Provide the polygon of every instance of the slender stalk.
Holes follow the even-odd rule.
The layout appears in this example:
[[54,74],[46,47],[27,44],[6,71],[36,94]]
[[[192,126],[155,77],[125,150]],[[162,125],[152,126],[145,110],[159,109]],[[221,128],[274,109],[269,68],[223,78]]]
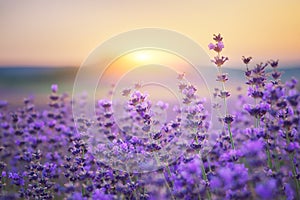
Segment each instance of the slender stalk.
[[[266,144],[266,148],[267,162],[269,168],[272,169],[273,167],[271,155],[270,148],[268,142],[268,138],[265,139]],[[260,127],[260,119],[261,119],[258,115],[256,122],[257,120],[256,126],[257,128]],[[265,127],[265,132],[267,132],[267,129],[265,125],[264,129]],[[266,121],[266,118],[265,119]]]
[[[199,149],[198,152],[198,153],[201,159],[201,167],[200,165],[202,174],[203,181],[204,179],[207,183],[208,181],[208,180],[204,165],[200,151]],[[211,200],[211,193],[209,188],[207,188],[206,191],[207,196],[209,200]],[[196,144],[198,144],[198,138],[196,135]]]
[[[2,177],[2,174],[3,170],[0,170],[1,176],[1,182],[2,186],[1,190],[2,188],[1,192],[3,196],[4,194],[4,192],[6,188],[5,189],[6,184],[5,186],[5,179],[7,178]],[[7,177],[7,176],[6,175],[6,177]],[[26,185],[25,184],[25,186],[26,186]]]
[[[82,155],[81,153],[81,157],[83,160],[85,156],[85,152],[83,147],[81,147]],[[85,196],[86,193],[84,185],[82,185],[82,191],[81,189],[82,196]],[[83,168],[83,163],[81,163],[81,164]]]
[[[231,145],[233,150],[235,150],[235,147],[232,135],[231,128],[231,124],[229,124],[227,125],[230,138]],[[225,116],[227,116],[228,112],[228,109],[226,97],[224,97]],[[222,80],[222,90],[225,91],[226,91],[225,84]],[[222,75],[222,70],[220,66],[218,69],[220,75]],[[218,55],[219,57],[219,54]]]
[[[171,195],[171,199],[174,200],[175,200],[175,198],[173,194],[172,193],[172,189],[168,182],[166,177],[164,173],[163,175],[164,179],[167,187]],[[160,161],[157,156],[156,152],[154,152],[154,157],[158,165],[161,165]],[[171,176],[171,171],[168,165],[163,169],[167,169],[168,175]],[[153,143],[153,140],[149,132],[149,137]]]
[[267,154],[267,158],[268,162],[267,160],[268,164],[268,166],[271,170],[273,168],[271,158],[270,151],[268,147],[268,146],[267,144],[267,149],[266,150]]
[[207,154],[207,159],[209,171],[212,172],[210,161],[210,159],[208,155]]
[[[172,200],[176,200],[172,193],[172,191],[171,187],[168,182],[166,177],[165,174],[163,176],[167,187],[170,192],[171,196],[171,198]],[[156,153],[154,153],[154,156],[156,161],[160,166],[160,162],[156,155]],[[167,167],[167,168],[169,176],[171,175],[171,172],[168,166]]]
[[[299,192],[300,186],[299,182],[297,178],[297,172],[296,167],[293,160],[293,154],[289,154],[289,158],[290,164],[292,168],[292,172],[294,180],[296,187],[296,192],[298,197],[300,196]],[[288,130],[286,130],[286,137],[287,147],[290,143],[290,139],[289,137]]]
[[85,190],[84,186],[82,186],[82,192],[81,190],[82,193],[83,198],[84,197],[86,193]]
[[234,140],[233,139],[231,131],[231,127],[229,123],[228,125],[228,129],[230,137],[231,145],[233,150],[235,150]]
[[[275,159],[274,159],[276,170],[279,171],[280,167],[280,165],[278,157],[278,153],[275,147],[273,154],[274,152]],[[277,135],[275,130],[274,133],[274,146],[277,146]],[[271,110],[273,109],[272,106],[273,105],[271,102],[270,106]],[[271,117],[270,113],[268,113],[269,117],[267,118],[271,119],[270,115]]]
[[[128,169],[128,167],[126,164],[126,168],[130,182],[133,183],[134,183]],[[134,188],[133,194],[135,199],[137,200],[138,198],[137,194],[135,189]]]
[[[206,172],[204,166],[204,164],[201,158],[202,163],[201,162],[201,166],[202,176],[205,181],[208,182],[208,180]],[[208,199],[211,200],[211,193],[209,188],[208,187],[206,191],[207,197]]]

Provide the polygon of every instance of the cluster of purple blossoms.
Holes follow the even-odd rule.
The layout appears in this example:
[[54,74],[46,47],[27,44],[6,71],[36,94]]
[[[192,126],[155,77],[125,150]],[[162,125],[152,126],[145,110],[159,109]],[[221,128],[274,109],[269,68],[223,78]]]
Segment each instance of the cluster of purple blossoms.
[[[248,89],[247,94],[239,93],[234,107],[228,107],[227,103],[230,92],[226,90],[225,84],[228,80],[228,74],[222,72],[222,66],[229,59],[221,55],[224,45],[222,36],[218,34],[213,37],[214,43],[209,44],[209,48],[218,54],[212,61],[219,70],[216,79],[220,84],[220,88],[215,89],[214,97],[220,99],[225,103],[212,106],[220,112],[220,122],[224,125],[211,149],[210,139],[210,116],[205,106],[205,100],[197,94],[197,87],[189,82],[182,73],[178,77],[178,87],[181,97],[181,105],[173,108],[174,118],[168,121],[161,116],[168,110],[169,105],[163,101],[151,102],[146,94],[138,90],[142,87],[139,83],[133,88],[123,90],[122,94],[127,100],[121,107],[123,112],[115,113],[112,100],[102,99],[95,104],[96,119],[88,120],[83,114],[74,120],[72,113],[72,105],[79,104],[82,109],[87,103],[84,96],[73,103],[66,93],[60,94],[57,85],[52,85],[48,105],[43,109],[36,109],[33,98],[25,98],[22,106],[17,109],[10,107],[9,102],[0,100],[0,199],[207,199],[300,199],[299,161],[300,97],[298,82],[294,78],[286,82],[280,81],[281,73],[278,69],[279,60],[271,60],[265,63],[260,63],[251,68],[251,57],[242,57],[243,62],[246,66],[245,76]],[[153,167],[147,158],[155,158],[157,170],[147,170]],[[90,126],[100,137],[91,138],[88,133]],[[148,172],[134,171],[136,166]],[[177,158],[172,157],[173,152]]]

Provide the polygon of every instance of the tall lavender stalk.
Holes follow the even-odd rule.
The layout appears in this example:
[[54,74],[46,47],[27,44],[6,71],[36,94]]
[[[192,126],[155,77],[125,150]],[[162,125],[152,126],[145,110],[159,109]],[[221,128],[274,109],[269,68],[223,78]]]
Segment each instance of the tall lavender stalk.
[[227,74],[222,72],[222,67],[224,64],[228,59],[228,57],[222,56],[221,53],[224,46],[223,42],[223,38],[220,34],[216,35],[214,34],[213,40],[215,41],[215,44],[211,43],[208,46],[210,50],[214,50],[217,54],[212,61],[217,67],[218,71],[218,73],[216,81],[221,82],[222,88],[219,93],[218,96],[223,99],[224,105],[224,116],[223,118],[224,126],[227,125],[227,129],[229,134],[232,149],[236,149],[235,148],[234,142],[231,130],[231,124],[233,121],[233,116],[229,114],[228,109],[227,103],[227,99],[230,95],[230,93],[226,90],[225,83],[228,79],[228,75]]

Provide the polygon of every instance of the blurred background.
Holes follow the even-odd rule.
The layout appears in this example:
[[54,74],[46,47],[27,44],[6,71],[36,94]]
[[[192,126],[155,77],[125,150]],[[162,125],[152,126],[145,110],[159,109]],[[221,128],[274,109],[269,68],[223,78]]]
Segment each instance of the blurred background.
[[[279,59],[279,70],[284,71],[282,79],[286,80],[292,77],[300,78],[300,11],[300,0],[281,1],[277,0],[267,1],[254,0],[250,1],[205,1],[193,0],[186,2],[175,0],[157,1],[135,1],[131,0],[123,1],[108,1],[54,0],[50,1],[42,0],[29,0],[25,1],[9,0],[0,0],[0,99],[9,101],[13,106],[21,103],[24,97],[35,96],[37,104],[42,104],[51,91],[50,87],[53,83],[58,84],[61,92],[65,91],[71,94],[77,70],[88,56],[90,52],[103,42],[115,35],[138,28],[153,27],[174,30],[187,36],[201,45],[210,57],[214,56],[214,52],[209,52],[207,46],[212,40],[213,33],[221,33],[224,38],[225,48],[223,54],[229,57],[229,61],[225,64],[224,69],[229,75],[231,87],[235,87],[245,82],[243,71],[245,67],[241,60],[242,56],[253,56],[252,65],[272,59]],[[115,66],[113,70],[121,72],[125,62],[119,66]],[[136,59],[126,60],[126,65],[136,64]],[[143,60],[143,55],[139,59]]]

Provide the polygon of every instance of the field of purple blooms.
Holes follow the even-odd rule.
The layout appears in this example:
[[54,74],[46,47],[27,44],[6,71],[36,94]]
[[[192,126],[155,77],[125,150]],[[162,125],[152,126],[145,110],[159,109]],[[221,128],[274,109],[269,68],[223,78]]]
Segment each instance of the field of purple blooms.
[[[24,105],[18,108],[10,108],[9,102],[0,100],[0,199],[168,199],[300,199],[299,148],[300,111],[298,81],[294,78],[282,83],[278,60],[251,65],[251,57],[243,57],[242,60],[245,65],[245,82],[248,89],[245,95],[240,89],[237,99],[233,99],[235,106],[228,107],[228,98],[231,92],[226,90],[226,85],[229,75],[222,72],[222,66],[229,59],[221,54],[224,47],[223,40],[220,34],[213,37],[214,42],[207,47],[217,53],[212,61],[218,69],[216,79],[221,85],[214,90],[213,97],[221,100],[222,104],[214,104],[213,108],[217,110],[222,128],[209,152],[205,152],[210,132],[210,114],[205,110],[204,101],[197,93],[197,87],[186,80],[183,74],[178,76],[178,89],[182,95],[183,106],[173,109],[177,114],[174,119],[165,123],[160,121],[154,109],[164,111],[168,105],[161,101],[153,103],[136,87],[124,90],[123,94],[128,100],[124,110],[128,113],[126,120],[126,127],[119,127],[115,120],[112,103],[109,99],[102,99],[96,102],[96,119],[92,122],[83,117],[75,120],[72,113],[72,105],[78,103],[71,101],[67,94],[58,92],[58,85],[52,85],[47,108],[43,109],[36,109],[32,98],[24,98]],[[167,164],[154,171],[142,173],[131,170],[120,170],[116,165],[126,165],[126,159],[123,163],[109,164],[98,158],[107,156],[106,152],[131,156],[138,154],[149,155],[159,155],[161,149],[169,148],[168,144],[173,142],[177,143],[181,141],[181,135],[185,132],[190,133],[182,145],[181,154],[169,163],[167,154],[156,161]],[[99,133],[109,141],[107,144],[91,146],[87,133],[82,134],[91,126],[96,126]],[[140,137],[134,132],[144,132],[146,137]],[[75,121],[81,125],[78,129],[75,125]],[[139,159],[135,165],[143,165]]]

